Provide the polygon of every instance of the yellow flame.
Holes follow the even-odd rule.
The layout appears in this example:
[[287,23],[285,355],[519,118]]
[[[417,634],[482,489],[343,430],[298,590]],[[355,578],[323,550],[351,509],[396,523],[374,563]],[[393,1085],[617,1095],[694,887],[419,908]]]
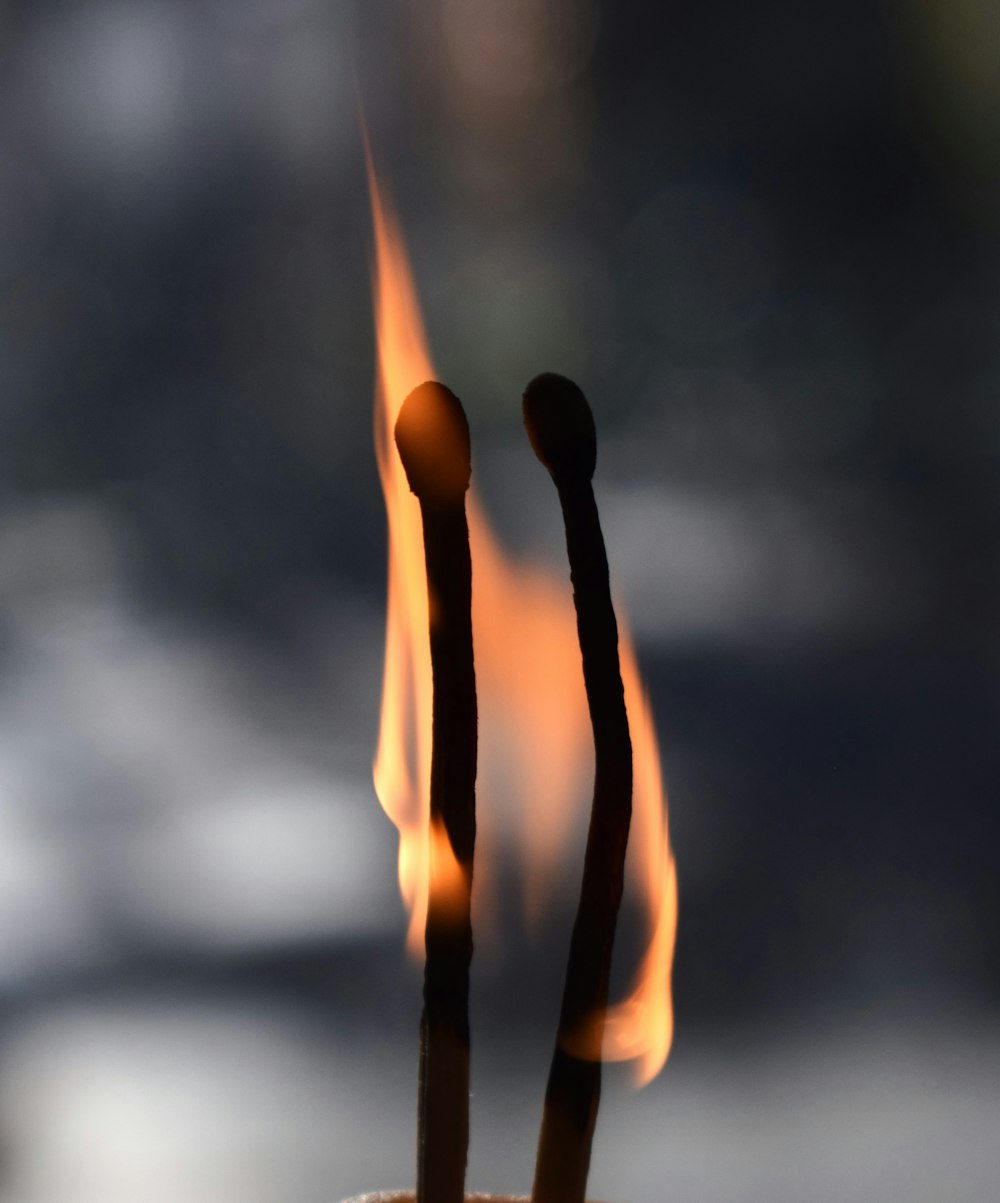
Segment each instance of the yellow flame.
[[[510,563],[498,546],[471,490],[468,509],[473,565],[473,622],[480,720],[479,827],[476,873],[479,888],[488,877],[490,824],[484,803],[505,785],[520,798],[521,818],[515,837],[525,870],[527,914],[537,918],[545,888],[572,832],[592,750],[574,611],[565,574]],[[434,374],[404,241],[368,155],[368,174],[375,236],[374,301],[377,347],[375,446],[388,517],[389,552],[386,645],[380,729],[374,767],[375,788],[382,806],[399,830],[399,885],[410,914],[407,942],[412,954],[421,956],[429,890],[446,897],[461,872],[444,831],[429,823],[430,732],[432,699],[426,586],[420,513],[393,445],[393,428],[404,396]],[[581,1033],[580,1046],[588,1056],[635,1060],[638,1081],[650,1081],[666,1061],[673,1027],[670,985],[676,915],[676,883],[666,827],[664,795],[654,726],[624,622],[621,629],[622,668],[634,750],[635,784],[630,878],[644,899],[651,933],[632,994]]]

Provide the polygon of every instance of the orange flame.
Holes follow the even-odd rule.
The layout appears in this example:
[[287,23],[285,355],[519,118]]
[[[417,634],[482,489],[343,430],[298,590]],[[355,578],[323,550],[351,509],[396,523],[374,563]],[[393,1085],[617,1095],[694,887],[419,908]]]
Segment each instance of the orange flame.
[[634,650],[623,621],[619,620],[621,667],[633,749],[633,817],[629,840],[630,867],[647,904],[651,933],[636,976],[635,986],[625,1000],[608,1008],[605,1016],[595,1016],[570,1043],[571,1052],[590,1059],[635,1060],[634,1077],[637,1086],[644,1086],[658,1074],[669,1054],[673,1036],[671,980],[677,918],[677,880],[666,824],[665,794],[652,712],[638,670]]
[[[522,815],[515,835],[525,870],[527,915],[538,917],[545,888],[572,832],[579,799],[593,755],[573,606],[565,575],[510,563],[498,546],[471,490],[468,507],[473,566],[473,623],[480,718],[479,829],[476,874],[477,890],[488,884],[489,799],[506,786],[521,799]],[[393,445],[393,428],[403,399],[418,383],[435,378],[404,242],[368,155],[368,175],[375,236],[374,301],[377,347],[375,446],[388,517],[388,603],[381,721],[374,767],[375,788],[381,804],[399,831],[399,881],[410,915],[407,943],[413,955],[421,956],[429,890],[445,898],[461,870],[443,829],[435,830],[428,819],[432,690],[427,626],[428,610],[420,513]],[[655,1076],[668,1056],[673,1028],[670,980],[676,918],[676,884],[665,819],[665,802],[654,726],[625,627],[621,624],[622,668],[634,750],[635,784],[630,878],[645,900],[652,935],[632,993],[580,1034],[580,1048],[587,1056],[634,1061],[640,1085]]]

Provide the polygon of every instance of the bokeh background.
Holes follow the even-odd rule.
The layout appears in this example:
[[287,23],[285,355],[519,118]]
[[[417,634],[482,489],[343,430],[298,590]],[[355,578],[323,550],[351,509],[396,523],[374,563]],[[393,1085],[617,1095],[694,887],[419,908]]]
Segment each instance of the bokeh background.
[[[997,538],[1000,515],[1000,10],[973,0],[713,0],[657,6],[629,0],[9,0],[0,13],[0,1200],[12,1203],[311,1203],[412,1181],[419,970],[405,958],[393,835],[370,787],[383,644],[385,525],[371,445],[370,232],[357,106],[359,92],[408,237],[437,365],[471,416],[480,493],[508,548],[562,565],[556,499],[520,432],[520,390],[541,369],[574,375],[592,398],[601,434],[598,489],[617,589],[626,602],[661,729],[681,887],[675,1052],[657,1083],[636,1095],[624,1070],[609,1071],[591,1180],[594,1196],[629,1203],[992,1201],[1000,1188],[1000,957]],[[476,963],[472,1186],[527,1190],[571,900],[557,901],[541,932],[509,925]]]

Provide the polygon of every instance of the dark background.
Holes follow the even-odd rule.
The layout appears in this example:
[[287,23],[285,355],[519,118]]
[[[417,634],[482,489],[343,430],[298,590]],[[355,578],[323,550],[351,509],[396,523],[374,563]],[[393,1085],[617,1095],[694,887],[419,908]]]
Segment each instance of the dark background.
[[[405,960],[393,836],[369,786],[381,665],[386,530],[371,445],[370,231],[355,89],[407,231],[436,365],[470,413],[480,494],[508,547],[563,563],[555,500],[520,432],[520,390],[540,370],[572,374],[591,396],[602,438],[597,486],[612,563],[661,727],[681,888],[675,1053],[655,1085],[633,1096],[622,1071],[609,1072],[591,1181],[596,1196],[624,1200],[993,1200],[1000,1184],[997,600],[1000,427],[1000,13],[970,0],[648,4],[534,0],[320,3],[315,0],[40,0],[3,6],[0,49],[0,1200],[294,1203],[411,1181],[419,971]],[[515,927],[477,962],[472,1186],[526,1190],[562,960],[567,902],[532,941]]]

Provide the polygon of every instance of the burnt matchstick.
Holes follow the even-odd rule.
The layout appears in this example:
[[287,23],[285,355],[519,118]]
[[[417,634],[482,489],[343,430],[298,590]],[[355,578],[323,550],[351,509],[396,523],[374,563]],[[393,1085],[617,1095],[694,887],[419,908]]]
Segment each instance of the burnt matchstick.
[[[402,405],[395,428],[396,445],[412,492],[418,497],[422,516],[428,596],[433,695],[431,778],[430,782],[431,870],[425,941],[424,1007],[421,1022],[418,1127],[417,1203],[463,1203],[469,1132],[469,971],[472,954],[471,887],[476,821],[477,708],[471,621],[471,561],[465,500],[471,474],[469,427],[459,399],[440,383],[427,382],[409,394]],[[443,838],[461,871],[436,875],[435,862],[450,855],[439,847]]]
[[571,941],[556,1043],[547,1085],[532,1195],[533,1203],[583,1203],[601,1089],[601,1062],[576,1057],[571,1051],[585,1026],[606,1013],[613,941],[623,889],[625,858],[632,802],[632,751],[619,662],[617,625],[610,592],[608,562],[591,481],[596,463],[596,433],[591,410],[580,388],[564,377],[547,373],[531,381],[524,395],[524,420],[531,446],[555,482],[563,513],[585,684],[595,744],[595,782],[580,898]]

